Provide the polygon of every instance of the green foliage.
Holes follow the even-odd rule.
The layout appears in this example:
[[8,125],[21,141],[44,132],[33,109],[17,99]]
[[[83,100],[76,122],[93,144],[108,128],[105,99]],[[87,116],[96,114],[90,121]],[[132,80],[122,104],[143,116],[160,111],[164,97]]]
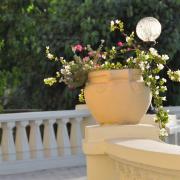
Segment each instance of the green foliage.
[[7,106],[5,105],[8,104],[9,98],[14,95],[13,94],[16,89],[16,87],[20,84],[21,74],[20,70],[15,67],[13,67],[11,72],[7,71],[0,71],[0,81],[1,79],[0,88],[0,113],[3,109],[3,106]]
[[[161,53],[167,53],[171,58],[171,62],[170,66],[174,71],[180,67],[179,61],[180,53],[180,10],[180,0],[124,0],[120,1],[114,0],[50,0],[12,0],[1,0],[0,7],[0,71],[4,73],[7,72],[13,76],[14,67],[21,75],[15,76],[15,86],[8,82],[9,87],[5,86],[3,78],[0,79],[0,87],[13,89],[8,97],[8,103],[3,106],[6,108],[35,108],[47,110],[48,109],[68,109],[73,107],[76,102],[78,92],[74,90],[69,90],[63,85],[59,85],[52,87],[48,87],[43,84],[43,78],[51,76],[59,67],[48,62],[45,56],[45,47],[49,46],[57,56],[63,56],[68,54],[68,58],[72,56],[70,46],[78,43],[87,44],[91,44],[96,47],[99,43],[101,39],[107,39],[107,44],[111,44],[110,40],[113,39],[115,43],[120,40],[119,34],[108,36],[109,29],[107,28],[111,19],[122,19],[128,25],[126,30],[131,33],[139,19],[145,16],[153,16],[159,19],[162,24],[162,34],[159,39],[158,49],[161,49]],[[175,83],[169,85],[168,92],[168,100],[169,104],[180,104],[180,86]]]

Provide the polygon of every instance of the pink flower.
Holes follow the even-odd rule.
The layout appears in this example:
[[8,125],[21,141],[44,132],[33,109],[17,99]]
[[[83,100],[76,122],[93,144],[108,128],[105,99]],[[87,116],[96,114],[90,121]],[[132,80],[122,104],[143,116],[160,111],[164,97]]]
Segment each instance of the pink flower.
[[98,55],[99,58],[102,58],[102,54],[100,52]]
[[83,62],[85,62],[89,61],[89,56],[85,56],[83,59]]
[[72,48],[73,51],[78,52],[82,52],[83,50],[83,49],[82,45],[78,44],[73,47]]
[[123,44],[120,40],[117,44],[117,46],[122,47],[123,45]]
[[75,87],[70,85],[67,87],[71,90],[74,90],[75,88]]
[[127,48],[127,51],[131,51],[132,49],[131,48]]
[[97,64],[93,67],[98,68],[101,66],[98,64]]
[[94,56],[95,52],[94,51],[90,51],[89,53],[88,51],[88,55],[91,57]]

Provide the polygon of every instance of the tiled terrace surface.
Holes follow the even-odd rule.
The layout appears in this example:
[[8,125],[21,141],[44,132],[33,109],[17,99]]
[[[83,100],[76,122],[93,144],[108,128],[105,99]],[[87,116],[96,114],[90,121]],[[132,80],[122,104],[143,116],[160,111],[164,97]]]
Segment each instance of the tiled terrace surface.
[[7,175],[2,175],[0,176],[0,180],[87,180],[86,175],[86,168],[84,167],[75,167],[73,168],[68,168],[54,169],[44,170],[33,172],[25,173],[21,174]]

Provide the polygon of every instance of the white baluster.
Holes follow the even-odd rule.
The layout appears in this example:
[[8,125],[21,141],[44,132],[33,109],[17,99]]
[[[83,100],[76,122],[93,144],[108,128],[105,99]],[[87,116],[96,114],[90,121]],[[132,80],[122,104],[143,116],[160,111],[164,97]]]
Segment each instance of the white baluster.
[[63,119],[61,120],[57,120],[58,127],[57,132],[57,139],[58,149],[58,153],[59,155],[63,155],[66,156],[71,155],[71,149],[70,140],[69,138],[66,124],[69,122],[69,119]]
[[30,123],[30,137],[29,142],[30,148],[31,158],[35,159],[33,158],[39,159],[43,158],[43,152],[44,148],[43,147],[41,135],[40,130],[40,126],[42,122],[42,120],[31,120]]
[[[0,163],[2,160],[2,154],[1,145],[0,148]],[[0,124],[0,128],[2,128],[1,122]],[[2,134],[1,135],[2,137]]]
[[178,131],[176,127],[175,132],[175,145],[178,145]]
[[2,144],[1,142],[2,150],[3,160],[16,160],[16,154],[14,141],[13,136],[13,131],[14,123],[12,122],[3,122],[2,124],[1,122],[3,132],[2,135]]
[[44,138],[43,136],[44,151],[45,157],[53,157],[58,155],[57,150],[57,143],[55,137],[54,129],[53,125],[56,120],[55,119],[51,119],[49,120],[45,120],[44,123]]
[[0,164],[2,161],[2,152],[0,147]]
[[20,121],[16,122],[16,139],[15,143],[16,145],[17,159],[19,160],[23,160],[21,159],[25,160],[30,158],[30,154],[28,140],[26,131],[26,127],[28,124],[28,122],[23,122]]
[[81,125],[81,121],[84,119],[81,117],[77,118],[76,118],[71,121],[72,125],[71,130],[70,143],[71,141],[72,154],[82,154],[82,138]]

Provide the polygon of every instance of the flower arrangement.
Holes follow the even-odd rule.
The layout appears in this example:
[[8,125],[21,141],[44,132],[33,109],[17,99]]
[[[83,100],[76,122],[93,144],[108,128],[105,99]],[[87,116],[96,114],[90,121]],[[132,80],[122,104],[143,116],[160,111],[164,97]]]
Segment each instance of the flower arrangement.
[[165,126],[168,121],[168,112],[163,109],[163,101],[166,101],[164,94],[167,90],[166,83],[166,79],[159,76],[160,71],[164,69],[165,65],[169,69],[167,73],[170,79],[177,82],[180,82],[180,70],[175,71],[171,71],[167,66],[167,62],[169,58],[167,54],[160,55],[156,49],[152,47],[144,48],[135,36],[135,33],[133,32],[129,35],[124,32],[124,26],[123,22],[119,20],[115,20],[110,22],[110,32],[116,32],[121,33],[122,41],[117,42],[117,44],[111,47],[105,47],[105,41],[101,40],[99,47],[95,50],[90,45],[84,46],[78,44],[72,47],[74,55],[72,60],[66,60],[62,57],[58,58],[50,53],[49,47],[46,48],[46,53],[48,58],[52,61],[58,61],[61,65],[62,68],[57,72],[55,77],[51,77],[44,79],[45,84],[52,85],[58,82],[63,82],[70,88],[82,87],[81,93],[79,96],[80,102],[84,101],[83,93],[83,89],[85,85],[88,78],[88,73],[91,71],[103,70],[118,69],[140,69],[145,85],[149,87],[152,93],[153,101],[154,106],[156,110],[156,115],[155,122],[159,123],[160,133],[161,136],[166,136],[167,134]]

